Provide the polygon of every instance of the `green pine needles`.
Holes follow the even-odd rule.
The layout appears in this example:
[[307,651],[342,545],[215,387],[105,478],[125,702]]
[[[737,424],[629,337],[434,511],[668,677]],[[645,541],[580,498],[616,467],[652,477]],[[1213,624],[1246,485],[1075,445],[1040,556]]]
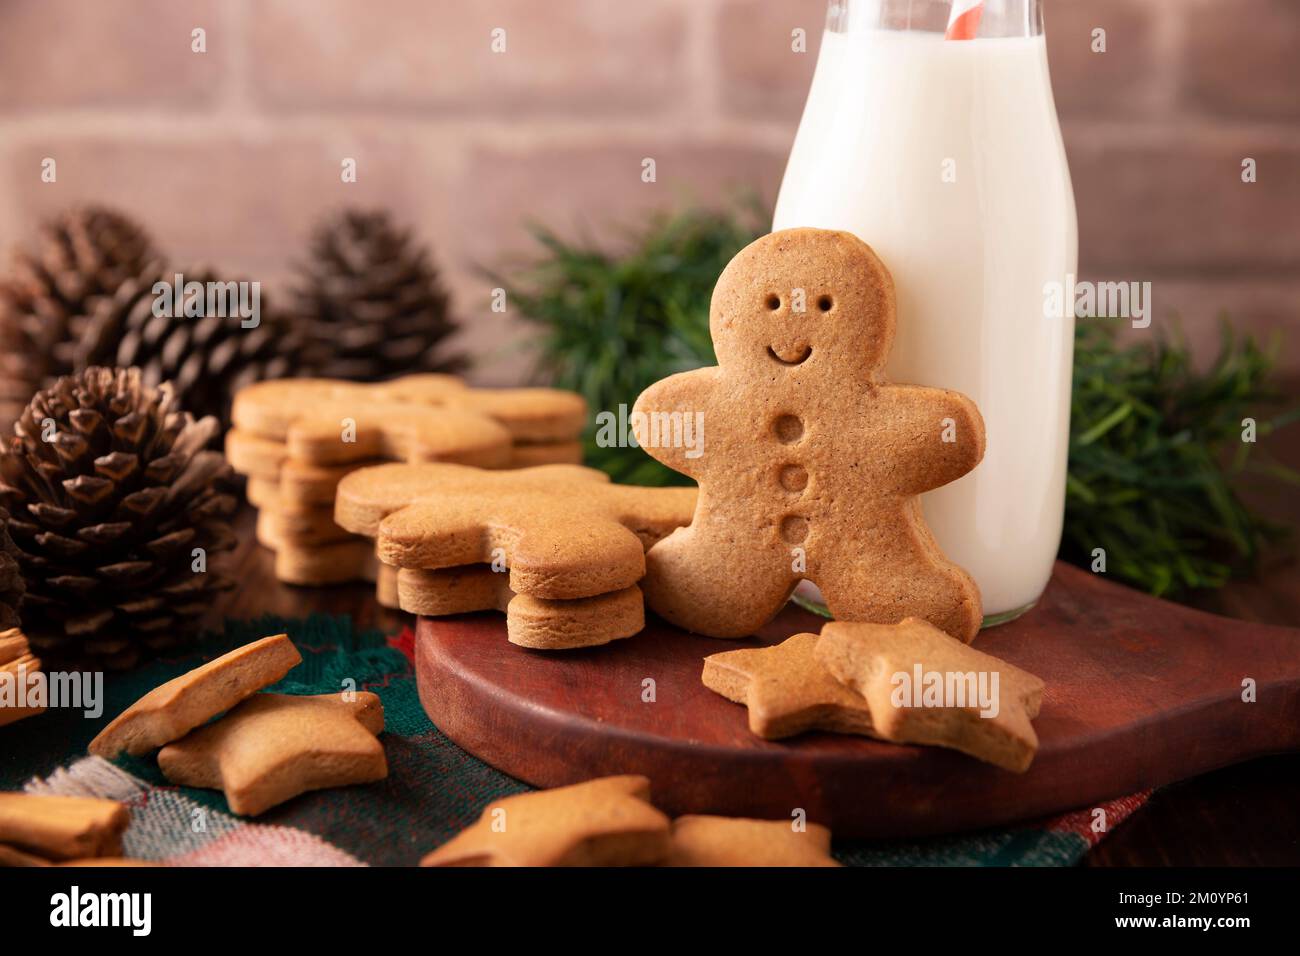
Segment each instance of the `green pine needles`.
[[[693,208],[676,215],[655,217],[643,232],[628,237],[618,255],[602,251],[589,242],[569,243],[543,227],[531,230],[542,249],[541,257],[512,281],[494,277],[507,291],[509,301],[540,329],[538,377],[556,386],[577,391],[586,397],[593,415],[607,411],[618,417],[620,405],[628,411],[644,389],[668,375],[716,363],[708,327],[709,299],[718,276],[735,253],[767,230],[768,217],[756,201],[745,202],[734,212]],[[585,462],[608,472],[616,481],[644,485],[685,484],[688,480],[657,462],[636,447],[599,445],[593,421],[585,438]]]
[[1272,382],[1277,343],[1266,350],[1249,336],[1238,336],[1224,320],[1218,356],[1207,369],[1198,370],[1185,343],[1177,333],[1126,345],[1117,344],[1115,324],[1097,320],[1080,320],[1076,338],[1066,515],[1062,557],[1090,567],[1095,549],[1104,548],[1107,572],[1156,595],[1178,596],[1195,589],[1222,587],[1233,575],[1250,569],[1266,546],[1285,537],[1285,529],[1255,513],[1242,502],[1238,492],[1246,480],[1272,480],[1300,484],[1300,476],[1257,452],[1257,441],[1300,419],[1300,408],[1279,411],[1285,399]]
[[[1272,381],[1276,353],[1225,327],[1219,356],[1207,369],[1199,370],[1179,336],[1155,337],[1132,345],[1118,342],[1114,323],[1084,318],[1077,329],[1066,516],[1062,556],[1085,567],[1093,565],[1095,549],[1104,549],[1107,573],[1156,595],[1179,596],[1195,589],[1220,587],[1235,574],[1249,569],[1267,545],[1283,537],[1285,530],[1249,509],[1237,493],[1249,478],[1300,483],[1300,476],[1265,459],[1243,436],[1252,418],[1258,440],[1300,419],[1300,409],[1278,412],[1284,400]],[[770,217],[752,200],[725,212],[696,208],[654,218],[613,254],[588,241],[571,242],[540,226],[533,230],[541,255],[511,280],[494,277],[540,333],[536,342],[539,378],[585,395],[594,413],[628,410],[643,389],[669,374],[715,363],[707,322],[710,298],[717,277],[735,252],[766,231]],[[685,481],[635,447],[597,445],[594,422],[586,437],[587,462],[622,482],[652,486]]]

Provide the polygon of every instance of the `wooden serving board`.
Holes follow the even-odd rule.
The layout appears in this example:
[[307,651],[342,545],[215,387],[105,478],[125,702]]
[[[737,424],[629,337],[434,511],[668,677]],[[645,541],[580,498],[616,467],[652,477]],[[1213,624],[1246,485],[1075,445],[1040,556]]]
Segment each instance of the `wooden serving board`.
[[[982,632],[975,646],[1044,678],[1047,688],[1036,726],[1041,746],[1029,772],[1018,776],[941,748],[892,745],[854,736],[811,734],[783,742],[767,742],[749,734],[746,709],[709,691],[700,681],[703,657],[714,652],[778,641],[795,632],[819,630],[822,620],[791,605],[754,640],[730,641],[698,637],[653,618],[643,633],[608,646],[573,652],[534,652],[508,643],[502,614],[484,614],[418,621],[416,659],[420,698],[433,723],[461,746],[510,775],[546,788],[602,775],[635,772],[651,777],[654,800],[665,811],[787,818],[797,806],[841,836],[880,837],[920,836],[1009,823],[1097,803],[1264,754],[1300,749],[1300,630],[1235,621],[1160,601],[1060,562],[1039,606],[1016,621]],[[1256,702],[1241,701],[1245,678],[1256,681]],[[646,678],[654,680],[654,702],[642,702]]]

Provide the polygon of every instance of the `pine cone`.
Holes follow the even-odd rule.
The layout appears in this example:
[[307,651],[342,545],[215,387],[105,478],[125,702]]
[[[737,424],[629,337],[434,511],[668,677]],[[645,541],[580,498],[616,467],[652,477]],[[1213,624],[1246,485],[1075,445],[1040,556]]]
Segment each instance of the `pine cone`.
[[121,214],[99,206],[75,208],[42,223],[37,249],[16,254],[11,276],[0,287],[0,429],[6,432],[36,390],[75,370],[73,353],[92,303],[101,296],[113,294],[122,283],[142,273],[158,257],[147,234],[136,222]]
[[[229,523],[236,501],[225,489],[231,471],[220,453],[204,449],[219,427],[213,417],[197,420],[180,410],[170,386],[146,387],[138,370],[92,368],[61,380],[35,396],[15,426],[15,434],[0,453],[0,506],[7,507],[27,590],[22,606],[24,630],[41,658],[112,668],[130,668],[143,656],[193,638],[216,593],[230,586],[213,561],[235,545]],[[206,571],[192,571],[196,547],[205,551]]]
[[459,327],[449,313],[449,302],[429,253],[413,241],[409,231],[396,228],[386,213],[347,210],[321,223],[312,236],[309,262],[298,267],[299,280],[293,310],[300,319],[309,342],[309,359],[317,376],[372,382],[411,373],[456,371],[467,365],[463,355],[445,355],[445,339]]
[[223,432],[228,427],[233,393],[248,383],[296,374],[302,361],[303,341],[283,314],[271,309],[264,296],[260,296],[259,323],[244,329],[240,315],[154,315],[155,282],[174,284],[179,272],[185,284],[224,282],[210,270],[166,270],[156,267],[139,277],[123,283],[112,297],[101,299],[93,310],[74,352],[74,367],[139,367],[144,385],[150,388],[170,381],[181,405],[195,416],[215,415]]
[[0,632],[19,625],[18,606],[25,589],[24,581],[18,559],[19,553],[8,531],[10,516],[4,509],[0,507]]

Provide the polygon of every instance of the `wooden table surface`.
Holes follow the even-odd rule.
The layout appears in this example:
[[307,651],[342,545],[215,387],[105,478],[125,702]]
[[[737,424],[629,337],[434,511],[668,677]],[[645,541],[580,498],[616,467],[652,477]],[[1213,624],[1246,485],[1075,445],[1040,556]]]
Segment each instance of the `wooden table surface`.
[[[1085,858],[1085,866],[1189,866],[1300,865],[1300,753],[1261,759],[1225,769],[1157,791],[1147,803]],[[350,614],[356,626],[396,632],[412,618],[377,606],[372,586],[359,584],[321,588],[297,588],[278,583],[273,574],[273,555],[254,543],[252,512],[242,515],[239,522],[241,545],[234,558],[238,585],[214,611],[214,615],[253,617],[267,613],[299,618],[314,613]],[[1300,572],[1293,563],[1196,601],[1198,607],[1221,614],[1282,625],[1300,626]]]

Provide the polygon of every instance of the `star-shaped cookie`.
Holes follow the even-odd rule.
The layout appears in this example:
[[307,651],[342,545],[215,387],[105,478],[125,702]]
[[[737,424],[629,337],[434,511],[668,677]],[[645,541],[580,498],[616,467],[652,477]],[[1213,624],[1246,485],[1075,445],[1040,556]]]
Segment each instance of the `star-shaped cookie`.
[[265,687],[276,682],[301,661],[301,656],[286,634],[279,634],[240,647],[155,688],[126,709],[92,740],[87,750],[92,754],[111,759],[123,752],[138,756],[145,754],[181,737]]
[[376,781],[388,775],[384,751],[376,736],[384,730],[384,711],[377,694],[357,691],[351,700],[338,693],[313,696],[258,694],[248,699],[220,719],[163,748],[158,755],[159,766],[169,781],[182,785],[223,790],[233,813],[253,816],[306,791]]
[[748,705],[750,730],[765,739],[780,739],[811,730],[873,735],[871,713],[865,700],[832,676],[813,654],[819,635],[801,632],[774,646],[730,651],[712,655],[705,659],[702,677],[704,685],[732,701]]
[[960,642],[922,619],[906,618],[896,626],[856,622],[832,622],[825,625],[815,648],[817,659],[832,675],[865,697],[876,734],[889,741],[947,746],[1009,770],[1023,772],[1032,762],[1038,743],[1031,721],[1039,712],[1044,686],[1042,679]]
[[628,775],[601,778],[574,785],[513,796],[488,804],[479,821],[421,860],[421,866],[633,866],[659,863],[669,854],[670,826],[668,818],[649,803],[649,780],[643,776]]
[[826,827],[810,823],[797,830],[791,820],[761,820],[701,815],[686,815],[673,820],[671,850],[667,865],[678,867],[834,867],[840,865],[829,856],[831,833]]

